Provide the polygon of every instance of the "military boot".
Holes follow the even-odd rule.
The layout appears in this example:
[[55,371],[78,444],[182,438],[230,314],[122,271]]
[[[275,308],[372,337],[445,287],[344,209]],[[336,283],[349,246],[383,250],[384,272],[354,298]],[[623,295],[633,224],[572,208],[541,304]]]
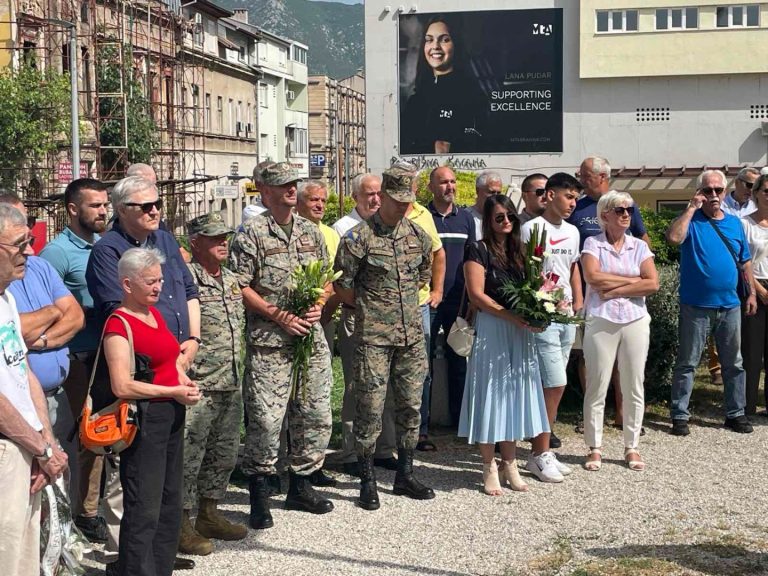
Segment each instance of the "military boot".
[[435,498],[434,491],[430,488],[425,486],[413,477],[413,462],[414,450],[410,449],[398,448],[398,466],[393,486],[393,493],[396,495],[405,495],[411,498],[419,500],[426,500]]
[[217,501],[212,499],[204,498],[200,498],[199,510],[195,525],[195,528],[199,534],[205,537],[231,541],[244,539],[247,535],[247,529],[245,525],[231,523],[220,514],[217,509]]
[[192,525],[189,516],[189,510],[183,510],[181,532],[178,549],[182,554],[198,555],[202,556],[210,554],[214,548],[213,544],[209,539],[202,536],[198,533]]
[[377,491],[377,485],[374,468],[374,457],[371,455],[366,457],[362,456],[358,456],[358,465],[360,473],[361,482],[360,495],[357,504],[362,508],[366,510],[376,510],[380,508],[380,503]]
[[309,480],[306,476],[300,476],[290,472],[289,481],[289,488],[285,503],[285,509],[305,511],[315,514],[324,514],[333,510],[333,505],[331,501],[325,498],[313,488]]
[[268,494],[269,488],[266,476],[262,475],[252,475],[249,482],[250,508],[249,525],[255,529],[267,529],[273,527],[274,523],[269,509]]

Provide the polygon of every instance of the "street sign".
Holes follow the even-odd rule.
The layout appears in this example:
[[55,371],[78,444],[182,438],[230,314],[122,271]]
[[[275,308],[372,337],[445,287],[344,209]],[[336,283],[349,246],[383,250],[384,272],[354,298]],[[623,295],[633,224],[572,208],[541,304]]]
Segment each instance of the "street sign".
[[310,156],[310,166],[315,167],[326,167],[326,156],[323,154],[314,154]]
[[214,187],[214,198],[221,199],[235,199],[239,197],[239,186],[235,185],[219,185]]

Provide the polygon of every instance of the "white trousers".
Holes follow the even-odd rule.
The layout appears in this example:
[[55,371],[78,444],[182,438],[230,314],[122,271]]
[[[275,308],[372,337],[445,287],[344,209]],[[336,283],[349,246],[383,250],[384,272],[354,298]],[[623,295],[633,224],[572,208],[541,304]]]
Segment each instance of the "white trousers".
[[606,396],[611,379],[614,363],[618,363],[620,385],[623,396],[623,435],[625,448],[638,448],[645,406],[644,401],[644,371],[649,346],[650,326],[650,315],[626,324],[618,324],[595,316],[591,316],[586,319],[583,347],[586,369],[586,387],[584,399],[584,440],[588,447],[602,448],[602,437]]
[[5,576],[40,576],[40,524],[41,492],[30,495],[32,457],[31,453],[10,440],[0,438],[0,526],[0,575]]

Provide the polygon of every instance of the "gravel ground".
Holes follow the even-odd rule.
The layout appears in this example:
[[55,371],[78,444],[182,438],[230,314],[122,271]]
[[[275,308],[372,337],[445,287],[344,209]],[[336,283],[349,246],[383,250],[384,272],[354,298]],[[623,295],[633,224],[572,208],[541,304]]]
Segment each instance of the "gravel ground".
[[[393,575],[572,575],[688,574],[739,575],[768,574],[768,500],[766,496],[765,448],[768,444],[768,418],[757,417],[755,434],[742,436],[721,429],[716,421],[698,422],[687,439],[671,437],[665,424],[646,423],[647,433],[640,447],[648,469],[642,473],[632,472],[624,466],[620,432],[606,429],[603,469],[597,473],[587,472],[580,467],[585,451],[582,440],[568,425],[556,425],[563,442],[559,458],[572,466],[575,472],[560,485],[543,484],[529,477],[529,493],[506,491],[502,497],[488,497],[481,492],[481,463],[476,450],[450,436],[437,436],[438,453],[418,453],[417,477],[435,488],[437,496],[433,501],[419,502],[391,494],[394,473],[378,469],[382,508],[368,513],[354,505],[359,485],[352,478],[337,472],[339,487],[325,490],[336,506],[332,513],[320,516],[282,510],[282,497],[272,498],[275,527],[262,532],[250,531],[245,541],[235,543],[217,542],[214,554],[198,558],[194,574],[210,576],[265,575]],[[222,508],[231,520],[247,522],[248,492],[232,485]],[[523,466],[530,450],[525,443],[518,448],[518,463]]]

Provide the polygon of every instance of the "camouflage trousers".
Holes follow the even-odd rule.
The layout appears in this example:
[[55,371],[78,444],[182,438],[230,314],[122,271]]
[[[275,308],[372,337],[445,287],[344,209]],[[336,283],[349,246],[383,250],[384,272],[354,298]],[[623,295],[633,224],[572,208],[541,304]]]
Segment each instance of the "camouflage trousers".
[[315,335],[314,352],[310,360],[305,399],[300,391],[296,399],[291,399],[291,374],[292,352],[290,348],[275,348],[248,346],[247,351],[244,390],[248,424],[242,470],[246,475],[263,474],[275,474],[280,444],[280,434],[283,420],[287,418],[288,441],[288,470],[299,475],[308,475],[322,467],[331,432],[332,422],[330,395],[332,374],[329,348],[321,330],[317,329]]
[[388,383],[394,400],[395,430],[398,448],[414,449],[418,442],[420,419],[420,408],[423,385],[428,368],[426,351],[422,340],[409,346],[401,347],[359,344],[355,351],[355,377],[356,411],[354,425],[357,454],[363,456],[369,456],[374,453],[377,439],[382,430],[382,414],[384,410]]
[[240,424],[242,420],[242,396],[239,390],[233,391],[204,391],[200,402],[187,408],[184,436],[184,496],[183,507],[188,510],[195,508],[200,497],[220,500],[224,498],[231,474],[236,464],[240,438]]

